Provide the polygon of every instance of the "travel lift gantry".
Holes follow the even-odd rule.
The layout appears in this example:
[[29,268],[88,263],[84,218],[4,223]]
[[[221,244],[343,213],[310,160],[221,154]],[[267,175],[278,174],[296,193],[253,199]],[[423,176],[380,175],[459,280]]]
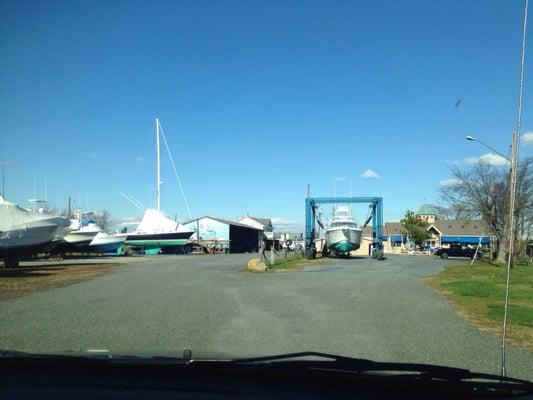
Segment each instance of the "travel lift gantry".
[[326,197],[322,198],[305,198],[306,239],[305,246],[307,259],[314,259],[316,255],[315,234],[316,222],[323,228],[322,222],[317,218],[316,213],[319,204],[350,203],[369,203],[369,216],[362,228],[364,229],[372,220],[372,241],[371,245],[372,251],[372,257],[379,260],[383,259],[383,248],[382,244],[383,236],[383,201],[382,197]]

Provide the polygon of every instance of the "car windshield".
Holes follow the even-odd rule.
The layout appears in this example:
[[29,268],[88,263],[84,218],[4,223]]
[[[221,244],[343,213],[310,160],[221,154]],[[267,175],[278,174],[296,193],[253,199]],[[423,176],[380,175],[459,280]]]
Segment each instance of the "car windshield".
[[50,354],[181,355],[189,349],[193,358],[230,359],[312,351],[380,361],[442,365],[533,380],[533,46],[527,45],[533,25],[527,23],[527,2],[519,1],[262,1],[0,1],[0,350]]

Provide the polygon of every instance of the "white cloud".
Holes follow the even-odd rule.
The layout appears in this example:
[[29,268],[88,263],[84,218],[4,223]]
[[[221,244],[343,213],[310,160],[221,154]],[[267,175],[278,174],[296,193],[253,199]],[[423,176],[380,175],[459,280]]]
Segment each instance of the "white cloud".
[[447,179],[439,181],[439,185],[442,186],[451,186],[456,184],[460,182],[460,180],[455,178],[449,178],[451,179]]
[[288,220],[282,217],[273,217],[272,219],[271,217],[272,224],[278,225],[282,225],[293,224],[297,223],[297,222],[290,220]]
[[458,160],[441,159],[440,162],[441,163],[449,165],[459,165],[461,162]]
[[139,218],[137,217],[122,217],[121,219],[120,217],[117,221],[118,224],[124,226],[134,226],[139,224],[140,222]]
[[99,154],[93,151],[89,153],[88,156],[88,157],[92,159],[95,159],[99,158]]
[[299,222],[300,221],[295,221],[286,219],[282,217],[272,217],[271,220],[274,227],[275,231],[280,231],[299,232],[303,232],[304,226],[303,220]]
[[499,155],[491,153],[487,153],[479,157],[469,157],[464,160],[468,163],[472,165],[480,163],[484,163],[489,165],[498,166],[504,166],[509,164],[509,161],[505,158]]
[[339,182],[345,181],[348,179],[345,177],[334,177],[333,180]]
[[135,162],[138,163],[139,163],[139,164],[144,162],[144,158],[140,156],[139,156],[135,158]]
[[522,135],[522,140],[525,145],[528,146],[530,145],[533,146],[533,132],[527,132]]
[[365,179],[375,179],[379,178],[379,175],[374,171],[370,169],[369,169],[365,171],[360,175],[360,176]]

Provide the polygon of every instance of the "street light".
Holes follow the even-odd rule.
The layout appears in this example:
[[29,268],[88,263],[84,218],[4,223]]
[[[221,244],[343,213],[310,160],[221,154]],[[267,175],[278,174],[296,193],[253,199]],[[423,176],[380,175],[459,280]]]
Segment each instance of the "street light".
[[[511,159],[507,157],[479,139],[473,136],[467,136],[464,138],[468,141],[477,141],[505,159],[510,163],[510,196],[509,219],[509,238],[507,265],[506,287],[505,294],[504,313],[502,333],[502,355],[501,372],[502,376],[506,376],[506,332],[508,309],[509,296],[510,268],[512,267],[514,242],[515,231],[514,226],[514,217],[516,193],[517,164],[518,154],[518,148],[520,143],[517,139],[517,131],[513,131],[512,135],[511,152]],[[521,86],[520,104],[519,108],[521,109],[522,85]],[[520,121],[516,126],[520,127]]]
[[465,140],[470,141],[476,141],[488,148],[492,151],[504,158],[508,161],[511,162],[511,161],[508,157],[504,155],[500,152],[490,146],[478,138],[473,136],[469,136],[471,135],[465,137]]

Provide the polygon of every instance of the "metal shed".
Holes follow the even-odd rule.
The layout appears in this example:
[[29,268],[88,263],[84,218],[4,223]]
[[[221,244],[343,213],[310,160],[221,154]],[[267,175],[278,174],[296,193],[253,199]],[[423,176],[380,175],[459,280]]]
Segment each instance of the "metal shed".
[[229,253],[238,253],[254,251],[258,251],[261,239],[263,235],[263,231],[259,229],[235,222],[220,218],[211,216],[205,216],[185,222],[182,224],[195,231],[193,238],[200,241],[219,241],[229,243]]

